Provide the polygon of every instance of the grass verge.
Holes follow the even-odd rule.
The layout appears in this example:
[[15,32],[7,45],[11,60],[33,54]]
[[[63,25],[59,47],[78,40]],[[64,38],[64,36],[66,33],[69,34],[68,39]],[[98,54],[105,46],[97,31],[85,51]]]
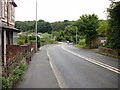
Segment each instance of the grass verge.
[[82,48],[89,49],[85,46],[87,45],[83,45],[75,44],[74,46],[80,48]]

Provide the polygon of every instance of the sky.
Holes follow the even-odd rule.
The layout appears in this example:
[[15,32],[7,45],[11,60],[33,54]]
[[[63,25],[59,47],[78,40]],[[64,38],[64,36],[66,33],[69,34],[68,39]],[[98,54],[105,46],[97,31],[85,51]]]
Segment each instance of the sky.
[[[108,8],[110,4],[109,0],[37,0],[38,4],[38,12],[37,17],[38,21],[40,19],[50,22],[61,21],[68,20],[72,21],[73,19],[74,21],[79,19],[81,15],[86,14],[93,14],[93,13],[97,15],[98,15],[99,19],[106,19],[107,17],[106,18],[106,13],[103,11],[105,11],[107,7]],[[18,21],[31,21],[36,19],[36,0],[17,0],[17,3],[18,7],[16,7],[15,12],[15,20]]]

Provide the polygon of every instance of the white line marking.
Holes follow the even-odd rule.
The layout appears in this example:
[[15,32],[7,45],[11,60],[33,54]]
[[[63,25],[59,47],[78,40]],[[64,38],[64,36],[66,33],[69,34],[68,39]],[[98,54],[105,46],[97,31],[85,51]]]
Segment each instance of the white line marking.
[[105,68],[114,72],[118,74],[120,74],[120,69],[118,69],[114,67],[103,63],[90,58],[86,57],[82,55],[80,55],[77,53],[71,51],[62,46],[60,47],[65,50],[66,50],[66,51],[71,53],[79,57],[84,59],[84,60],[88,61],[97,65]]
[[47,55],[50,60],[49,59],[50,65],[54,73],[58,83],[61,89],[62,88],[63,88],[60,82],[60,80],[59,80],[54,68],[54,66],[52,64],[51,59],[53,58],[51,58],[49,53],[48,50],[47,48]]

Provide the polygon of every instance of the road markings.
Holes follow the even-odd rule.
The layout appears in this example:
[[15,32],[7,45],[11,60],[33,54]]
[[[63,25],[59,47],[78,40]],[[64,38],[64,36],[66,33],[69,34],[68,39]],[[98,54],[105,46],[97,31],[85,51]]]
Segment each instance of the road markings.
[[89,58],[85,56],[79,54],[71,51],[67,49],[63,46],[60,47],[65,50],[66,50],[66,51],[75,55],[79,57],[84,59],[85,60],[95,64],[102,67],[112,71],[118,74],[120,74],[120,69],[118,69],[114,67],[103,63],[95,60],[91,58]]
[[47,57],[48,55],[50,65],[53,71],[58,83],[61,89],[62,88],[68,88],[66,84],[65,84],[63,79],[62,78],[58,73],[58,69],[57,71],[54,65],[51,57],[48,51],[48,47],[47,49]]

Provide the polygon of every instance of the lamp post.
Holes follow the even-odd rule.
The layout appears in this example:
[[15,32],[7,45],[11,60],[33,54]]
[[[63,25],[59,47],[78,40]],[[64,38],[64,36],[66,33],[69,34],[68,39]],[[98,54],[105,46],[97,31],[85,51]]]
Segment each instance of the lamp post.
[[36,25],[35,29],[36,31],[35,30],[36,34],[36,52],[37,50],[37,0],[36,1]]
[[77,43],[77,28],[76,30],[76,45]]

